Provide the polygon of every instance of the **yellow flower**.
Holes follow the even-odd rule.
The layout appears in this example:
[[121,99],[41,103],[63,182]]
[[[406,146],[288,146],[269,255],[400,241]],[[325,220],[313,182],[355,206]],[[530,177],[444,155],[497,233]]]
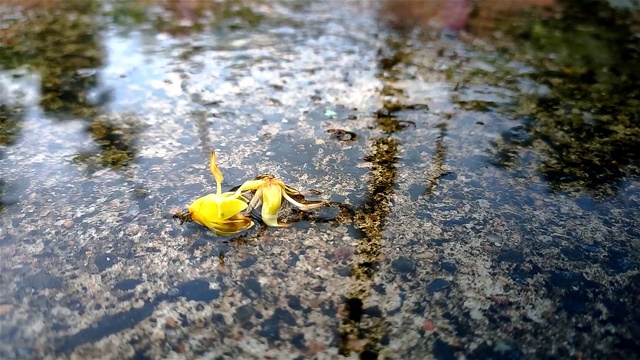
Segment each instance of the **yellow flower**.
[[210,157],[210,170],[216,182],[216,193],[206,195],[195,200],[189,207],[189,215],[192,220],[212,230],[219,235],[232,235],[249,228],[253,225],[253,221],[248,217],[239,213],[248,207],[248,200],[239,194],[235,194],[231,192],[222,193],[221,188],[221,184],[223,180],[223,176],[216,164],[215,154],[212,150]]
[[238,188],[233,196],[240,196],[241,193],[247,191],[256,191],[248,206],[247,213],[262,204],[261,217],[265,224],[272,227],[287,226],[289,224],[279,224],[277,218],[278,212],[281,207],[283,198],[301,210],[308,211],[325,205],[325,203],[302,204],[293,199],[291,196],[302,195],[298,190],[288,186],[273,175],[268,174],[259,176],[252,180],[247,181]]

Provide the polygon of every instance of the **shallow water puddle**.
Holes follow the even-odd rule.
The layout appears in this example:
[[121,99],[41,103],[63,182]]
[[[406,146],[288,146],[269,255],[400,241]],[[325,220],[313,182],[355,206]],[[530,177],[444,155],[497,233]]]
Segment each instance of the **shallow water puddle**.
[[[0,284],[0,354],[3,358],[106,357],[121,358],[207,357],[226,358],[519,358],[636,356],[639,251],[638,147],[637,18],[602,1],[568,14],[552,1],[526,1],[527,5],[553,5],[543,12],[480,1],[472,13],[460,2],[442,0],[437,12],[401,1],[389,1],[379,6],[357,1],[337,8],[333,2],[97,2],[60,4],[34,1],[0,6]],[[307,213],[285,208],[280,217],[295,224],[289,228],[256,227],[239,236],[219,237],[194,223],[178,224],[171,216],[196,198],[216,190],[206,162],[211,149],[216,149],[226,191],[259,174],[272,173],[298,189],[313,190],[312,197],[332,201],[332,206]],[[401,25],[446,25],[466,31],[424,29],[406,32],[383,20],[388,14],[402,17]]]

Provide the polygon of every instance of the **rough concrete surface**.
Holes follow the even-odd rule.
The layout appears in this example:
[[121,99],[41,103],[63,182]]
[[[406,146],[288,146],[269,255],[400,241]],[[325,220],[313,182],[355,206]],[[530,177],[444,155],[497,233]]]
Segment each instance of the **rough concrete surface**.
[[[563,52],[544,47],[554,23],[537,23],[531,37],[432,30],[400,32],[382,23],[377,3],[328,1],[295,3],[268,2],[230,3],[203,15],[223,19],[191,33],[188,16],[177,29],[162,28],[173,12],[157,7],[121,10],[122,2],[97,3],[92,10],[49,10],[4,8],[7,22],[20,20],[27,37],[37,38],[20,50],[7,26],[0,74],[2,137],[0,149],[0,358],[7,359],[376,359],[638,359],[640,330],[640,183],[633,151],[638,142],[637,114],[623,110],[639,100],[637,90],[617,99],[605,75],[592,76],[617,106],[616,119],[630,121],[609,127],[606,109],[562,83],[581,84],[584,67],[612,60],[599,58],[572,66],[561,62]],[[296,189],[317,191],[316,197],[333,205],[306,213],[285,207],[280,218],[295,224],[287,229],[258,226],[238,236],[220,237],[195,223],[177,223],[171,216],[199,196],[216,191],[208,166],[208,152],[215,148],[226,190],[260,174],[271,172]],[[537,51],[557,54],[538,57],[529,48],[513,45],[539,35]],[[59,27],[82,34],[60,32],[64,46],[42,36]],[[120,20],[138,19],[138,12],[155,15],[141,22]],[[69,17],[61,25],[51,18]]]

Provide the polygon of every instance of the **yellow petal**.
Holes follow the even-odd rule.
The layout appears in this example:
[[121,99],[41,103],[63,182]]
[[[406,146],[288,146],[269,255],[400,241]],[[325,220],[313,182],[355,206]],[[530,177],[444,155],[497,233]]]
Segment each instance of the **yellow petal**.
[[245,182],[244,182],[236,192],[236,193],[240,193],[246,191],[252,191],[256,190],[261,186],[265,185],[265,180],[249,180]]
[[248,217],[241,214],[237,214],[226,220],[219,223],[213,223],[209,228],[214,231],[218,235],[233,235],[250,228],[254,225],[253,221]]
[[218,219],[224,220],[229,218],[237,214],[247,208],[247,203],[246,203],[239,199],[235,198],[222,197],[217,199],[219,208],[218,213]]
[[232,217],[247,208],[247,203],[239,199],[215,194],[210,194],[195,200],[189,207],[189,211],[194,222],[196,222],[209,228],[212,228],[212,224],[221,222]]
[[263,202],[261,211],[262,219],[267,226],[279,226],[277,220],[277,215],[279,210],[281,206],[282,196],[282,188],[276,183],[271,183],[266,185],[262,189],[262,202]]
[[223,181],[223,176],[221,172],[217,166],[215,157],[215,153],[213,150],[210,155],[210,170],[216,182],[217,191],[217,195],[221,193],[221,184]]
[[226,193],[222,193],[221,196],[226,197],[235,198],[247,203],[250,201],[242,195],[237,195],[233,192],[224,192]]
[[284,190],[284,192],[290,195],[299,195],[301,194],[300,191],[283,183],[284,182],[280,181],[279,182]]
[[258,188],[252,198],[248,205],[247,212],[250,212],[262,204],[262,188]]
[[205,220],[203,214],[200,210],[213,194],[208,195],[204,196],[197,199],[189,206],[189,212],[192,219],[195,222],[205,226]]
[[303,204],[298,202],[289,196],[286,192],[282,193],[286,200],[295,206],[302,210],[306,211],[311,210],[327,205],[327,203],[323,202],[312,203],[308,204]]

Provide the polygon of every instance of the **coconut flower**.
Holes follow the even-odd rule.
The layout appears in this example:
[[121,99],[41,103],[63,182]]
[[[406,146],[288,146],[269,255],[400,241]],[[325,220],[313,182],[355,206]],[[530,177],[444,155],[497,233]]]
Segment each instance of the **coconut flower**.
[[221,193],[221,184],[223,181],[223,176],[216,164],[215,154],[212,150],[210,157],[210,170],[216,182],[216,193],[206,195],[195,200],[189,207],[189,218],[195,222],[204,226],[210,229],[219,235],[232,235],[244,230],[248,229],[254,225],[252,219],[240,213],[248,207],[248,200],[241,195],[230,192]]
[[325,205],[324,202],[305,204],[299,203],[290,196],[302,196],[301,192],[285,184],[272,174],[261,175],[252,180],[244,182],[231,197],[241,196],[242,193],[248,191],[256,191],[248,205],[246,212],[248,213],[262,204],[261,216],[264,223],[269,226],[276,227],[280,227],[289,226],[289,224],[278,223],[277,216],[282,204],[282,199],[284,199],[298,208],[298,209],[306,211],[315,209]]

